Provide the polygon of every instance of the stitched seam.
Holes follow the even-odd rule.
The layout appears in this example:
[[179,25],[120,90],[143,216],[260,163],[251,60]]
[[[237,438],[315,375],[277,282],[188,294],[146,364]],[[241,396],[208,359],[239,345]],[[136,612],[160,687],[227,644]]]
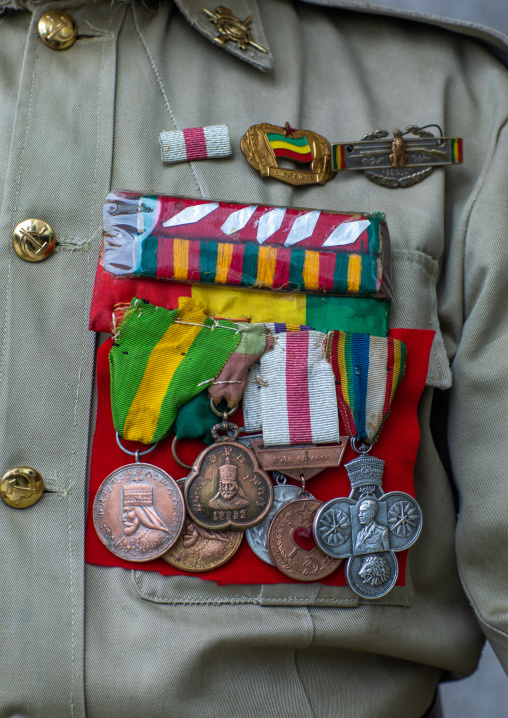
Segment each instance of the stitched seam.
[[[177,599],[167,599],[155,593],[151,593],[146,591],[141,588],[140,581],[142,577],[142,572],[133,568],[131,571],[131,578],[136,590],[142,598],[161,604],[174,605],[209,605],[240,604],[245,603],[261,605],[296,605],[315,605],[353,607],[358,606],[359,600],[355,598],[351,599],[345,598],[315,598],[310,600],[297,596],[291,596],[284,598],[272,598],[250,597],[238,595],[222,599],[193,599],[189,598]],[[404,601],[399,601],[386,605],[406,605]]]
[[[36,44],[29,104],[25,129],[25,135],[21,154],[19,171],[16,186],[15,207],[14,205],[13,217],[16,217],[18,205],[20,189],[21,177],[23,168],[25,151],[28,137],[28,128],[30,120],[32,104],[34,93],[35,81],[38,58],[38,47]],[[7,342],[7,329],[9,309],[10,289],[10,284],[12,265],[14,250],[11,242],[7,275],[5,305],[5,313],[3,338],[2,355],[0,361],[0,385],[3,378],[3,371]],[[27,37],[27,46],[31,35],[30,31]],[[13,141],[14,141],[15,126],[14,124]],[[18,98],[17,108],[19,108],[19,96]],[[12,156],[12,142],[11,144],[11,158]],[[17,114],[16,112],[15,124],[17,120]],[[5,193],[4,195],[4,203],[5,201]]]
[[[69,500],[69,559],[70,581],[71,615],[71,671],[70,702],[71,716],[74,716],[75,657],[76,646],[75,604],[74,597],[72,535],[72,526],[71,505]],[[98,96],[99,100],[97,104],[97,119],[96,158],[91,196],[90,224],[88,236],[92,233],[94,210],[96,202],[96,196],[98,172],[100,127],[100,99],[102,95],[105,61],[105,51],[106,43],[104,39],[102,47],[101,65]],[[69,477],[71,481],[74,471],[74,464],[76,453],[77,429],[77,413],[83,375],[83,369],[87,323],[86,321],[83,330],[80,363],[79,367],[75,406],[74,411],[73,436],[71,448],[71,460]],[[88,253],[85,287],[88,287],[90,273],[91,257]],[[108,29],[112,26],[112,15],[110,15]]]
[[[498,145],[500,134],[508,123],[508,118],[505,117],[498,127],[491,147],[491,151],[485,159],[482,170],[472,194],[470,205],[467,214],[467,219],[465,223],[463,239],[464,237],[463,248],[464,253],[463,262],[463,276],[465,279],[467,267],[465,265],[468,246],[472,240],[468,239],[470,235],[469,228],[472,213],[487,177],[488,172]],[[465,287],[463,287],[462,305],[463,309],[463,324],[467,320],[469,315],[466,312],[465,301],[466,303],[465,291]]]
[[488,622],[483,616],[473,596],[469,590],[468,586],[464,578],[460,565],[457,565],[459,575],[463,589],[478,619],[485,626],[491,630],[504,638],[508,637],[508,632],[504,631]]
[[[154,596],[145,593],[140,590],[139,592],[142,598],[151,602],[166,605],[228,605],[250,604],[264,606],[286,606],[306,607],[310,605],[315,606],[333,607],[335,606],[347,608],[359,606],[359,601],[352,599],[315,599],[310,603],[305,603],[305,599],[298,598],[290,599],[280,599],[262,600],[258,598],[220,599],[165,599],[158,596]],[[401,602],[380,605],[386,605],[398,607],[408,605],[407,602],[399,601]]]
[[[460,28],[477,30],[483,35],[490,35],[502,41],[503,46],[505,46],[505,36],[497,31],[493,28],[469,21],[452,18],[441,17],[428,13],[414,11],[395,8],[388,8],[382,5],[370,4],[365,8],[361,8],[355,3],[342,1],[339,6],[332,0],[303,0],[311,4],[324,5],[338,9],[349,9],[358,12],[366,12],[422,22],[446,29],[455,28]],[[476,35],[466,35],[474,38]]]
[[73,565],[72,536],[72,526],[71,503],[70,496],[67,496],[68,510],[68,536],[69,558],[70,593],[71,609],[71,670],[70,693],[70,711],[71,717],[74,716],[74,703],[75,661],[75,612],[74,595],[73,572],[72,563]]
[[90,247],[90,242],[85,245],[72,245],[56,246],[54,250],[54,254],[58,254],[62,252],[77,253],[87,253]]
[[114,39],[114,34],[106,34],[102,36],[92,36],[79,38],[76,40],[76,44],[81,46],[101,42],[107,39],[109,40]]
[[[134,26],[146,53],[155,76],[167,111],[175,128],[181,130],[177,122],[170,104],[169,99],[163,84],[162,77],[140,29],[138,22],[134,5],[131,4]],[[190,167],[195,184],[201,198],[203,196],[203,192],[201,188],[193,162],[189,161],[188,163]]]
[[[304,695],[309,715],[311,718],[315,718],[315,714],[312,708],[310,700],[309,695],[304,682],[298,665],[298,660],[297,655],[300,649],[296,649],[294,652],[294,661],[296,673],[302,690]],[[315,625],[311,614],[308,607],[305,608],[307,617],[310,622],[311,633],[312,633],[310,642],[308,643],[307,648],[309,648],[313,644],[315,636]]]
[[420,267],[432,278],[437,279],[439,272],[439,268],[437,267],[431,269],[427,266],[429,258],[433,263],[438,261],[427,255],[425,255],[420,259],[416,257],[412,257],[405,255],[405,250],[392,250],[392,261],[396,262],[400,262],[404,264],[413,264]]

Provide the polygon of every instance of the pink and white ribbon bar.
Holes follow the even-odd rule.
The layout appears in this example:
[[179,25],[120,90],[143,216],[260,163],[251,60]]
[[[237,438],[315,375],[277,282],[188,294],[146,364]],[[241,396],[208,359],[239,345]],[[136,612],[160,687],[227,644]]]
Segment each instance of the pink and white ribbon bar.
[[281,333],[276,335],[273,350],[268,351],[261,357],[260,388],[263,440],[266,446],[298,444],[317,444],[335,442],[339,441],[339,421],[333,372],[331,366],[324,357],[324,344],[325,334],[313,330],[307,331]]
[[172,163],[230,156],[232,152],[228,125],[216,125],[212,126],[191,128],[180,131],[165,131],[160,134],[159,139],[161,147],[162,159],[163,163]]

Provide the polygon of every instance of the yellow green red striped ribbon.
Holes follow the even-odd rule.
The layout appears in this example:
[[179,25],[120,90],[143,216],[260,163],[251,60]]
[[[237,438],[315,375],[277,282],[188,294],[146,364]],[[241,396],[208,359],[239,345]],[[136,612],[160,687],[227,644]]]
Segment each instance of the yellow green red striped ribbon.
[[226,320],[214,321],[207,316],[202,307],[190,298],[182,297],[177,310],[170,311],[138,299],[133,300],[119,328],[119,332],[109,355],[110,366],[112,411],[115,428],[124,439],[150,444],[159,440],[169,432],[175,419],[178,408],[205,389],[201,383],[217,376],[239,343],[241,336],[234,324]]

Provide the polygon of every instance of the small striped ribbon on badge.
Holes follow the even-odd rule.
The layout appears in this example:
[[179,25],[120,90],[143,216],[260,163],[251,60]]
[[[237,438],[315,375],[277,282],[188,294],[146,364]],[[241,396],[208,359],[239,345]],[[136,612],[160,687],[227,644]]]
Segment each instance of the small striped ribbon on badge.
[[347,431],[359,441],[374,443],[389,412],[391,403],[404,374],[406,355],[406,347],[402,341],[389,337],[381,337],[349,332],[333,331],[328,334],[327,351],[336,381],[337,398]]
[[232,152],[228,125],[216,125],[203,127],[190,128],[179,131],[162,132],[159,137],[162,159],[163,163],[172,163],[230,156]]
[[263,355],[261,359],[260,384],[261,407],[264,444],[268,446],[278,445],[337,442],[339,437],[339,428],[337,404],[333,373],[330,365],[324,357],[323,346],[325,334],[311,330],[280,333],[275,335],[274,348]]

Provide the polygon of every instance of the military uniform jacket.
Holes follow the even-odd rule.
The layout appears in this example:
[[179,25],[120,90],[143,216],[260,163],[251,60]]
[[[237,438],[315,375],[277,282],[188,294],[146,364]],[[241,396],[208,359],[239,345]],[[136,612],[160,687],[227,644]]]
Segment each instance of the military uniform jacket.
[[[507,47],[501,26],[489,32],[469,17],[453,21],[362,2],[309,4],[295,0],[232,0],[231,9],[241,18],[252,16],[253,38],[270,51],[225,51],[211,42],[215,28],[201,17],[202,3],[93,2],[0,3],[0,184],[3,190],[0,242],[0,453],[2,473],[17,465],[35,466],[43,475],[47,489],[38,504],[22,512],[0,505],[0,649],[1,653],[0,714],[27,717],[240,717],[420,716],[426,711],[442,675],[464,676],[475,669],[485,634],[508,666],[507,532],[508,472],[506,431],[508,327],[507,72],[498,56]],[[421,440],[414,481],[426,523],[420,539],[409,552],[409,581],[372,605],[362,601],[348,589],[320,585],[224,586],[192,577],[167,577],[139,570],[85,566],[83,556],[89,440],[94,429],[94,335],[86,328],[101,236],[102,206],[110,188],[268,204],[385,212],[392,232],[394,292],[392,325],[436,330],[426,387],[419,406]],[[376,129],[438,122],[447,134],[465,138],[465,164],[438,171],[409,189],[390,190],[368,182],[362,173],[347,173],[324,186],[295,188],[262,178],[248,167],[238,148],[241,135],[254,123],[289,121],[295,127],[310,128],[333,141],[353,139]],[[228,123],[234,151],[229,159],[162,165],[158,140],[160,131]],[[24,263],[12,250],[11,233],[18,221],[41,216],[53,226],[59,239],[55,253],[41,264]],[[41,43],[36,28],[42,11],[56,4],[66,9],[78,23],[79,37],[71,49],[59,54]]]

